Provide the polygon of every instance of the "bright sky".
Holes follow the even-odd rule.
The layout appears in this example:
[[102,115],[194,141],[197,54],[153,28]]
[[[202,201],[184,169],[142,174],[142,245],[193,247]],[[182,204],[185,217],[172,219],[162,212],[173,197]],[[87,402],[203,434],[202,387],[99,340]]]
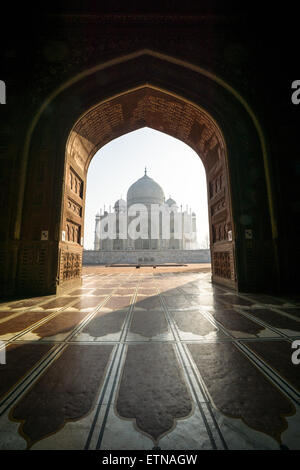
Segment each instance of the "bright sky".
[[161,132],[145,127],[116,139],[107,144],[96,153],[92,160],[88,171],[85,216],[84,249],[94,249],[95,214],[105,205],[107,210],[121,197],[126,200],[127,192],[131,184],[144,175],[144,168],[147,167],[147,174],[159,184],[164,191],[166,199],[170,196],[174,199],[179,207],[188,205],[197,215],[197,223],[198,241],[201,246],[208,234],[208,213],[206,179],[204,167],[200,158],[191,148],[182,142]]

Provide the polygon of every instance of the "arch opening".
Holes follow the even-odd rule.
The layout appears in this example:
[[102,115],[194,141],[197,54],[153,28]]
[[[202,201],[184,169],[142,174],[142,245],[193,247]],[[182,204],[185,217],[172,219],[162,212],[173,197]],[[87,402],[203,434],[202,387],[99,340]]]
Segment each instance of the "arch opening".
[[212,281],[236,288],[236,279],[232,214],[226,147],[222,131],[214,120],[205,110],[183,98],[160,88],[147,84],[108,99],[92,107],[79,118],[70,132],[66,146],[64,187],[59,249],[58,291],[73,286],[75,282],[80,282],[82,261],[84,212],[87,172],[92,158],[101,147],[118,137],[143,127],[151,128],[172,136],[190,146],[202,160],[206,172],[208,195],[211,256],[212,262]]

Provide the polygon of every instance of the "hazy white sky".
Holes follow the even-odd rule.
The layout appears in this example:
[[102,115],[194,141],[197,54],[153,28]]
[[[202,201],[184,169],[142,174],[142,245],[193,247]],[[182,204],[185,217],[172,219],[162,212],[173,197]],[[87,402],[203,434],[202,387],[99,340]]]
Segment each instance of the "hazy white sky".
[[198,242],[202,242],[208,234],[208,216],[206,178],[204,168],[200,158],[191,148],[182,142],[161,132],[146,128],[142,128],[114,140],[103,147],[97,152],[92,160],[88,171],[85,215],[84,248],[93,250],[94,244],[95,214],[105,205],[107,210],[121,197],[126,200],[127,192],[131,184],[144,175],[144,168],[147,167],[147,174],[159,184],[164,191],[166,199],[170,196],[175,200],[179,207],[182,203],[184,209],[187,205],[197,214],[197,222]]

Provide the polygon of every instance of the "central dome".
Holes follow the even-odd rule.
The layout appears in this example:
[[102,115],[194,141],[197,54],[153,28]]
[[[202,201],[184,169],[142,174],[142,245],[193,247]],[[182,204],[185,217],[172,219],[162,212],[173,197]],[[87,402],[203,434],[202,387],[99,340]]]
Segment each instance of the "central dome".
[[165,199],[163,190],[160,185],[147,175],[146,168],[144,176],[131,185],[127,193],[127,205],[138,204],[163,204]]

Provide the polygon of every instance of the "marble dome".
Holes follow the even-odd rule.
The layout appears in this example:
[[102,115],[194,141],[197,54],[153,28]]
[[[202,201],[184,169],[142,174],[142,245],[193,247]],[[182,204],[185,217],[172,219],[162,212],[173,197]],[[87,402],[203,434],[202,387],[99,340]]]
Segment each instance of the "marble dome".
[[129,207],[129,205],[141,203],[142,204],[163,204],[165,199],[163,190],[160,185],[147,175],[146,168],[144,176],[131,185],[127,193],[127,203]]

